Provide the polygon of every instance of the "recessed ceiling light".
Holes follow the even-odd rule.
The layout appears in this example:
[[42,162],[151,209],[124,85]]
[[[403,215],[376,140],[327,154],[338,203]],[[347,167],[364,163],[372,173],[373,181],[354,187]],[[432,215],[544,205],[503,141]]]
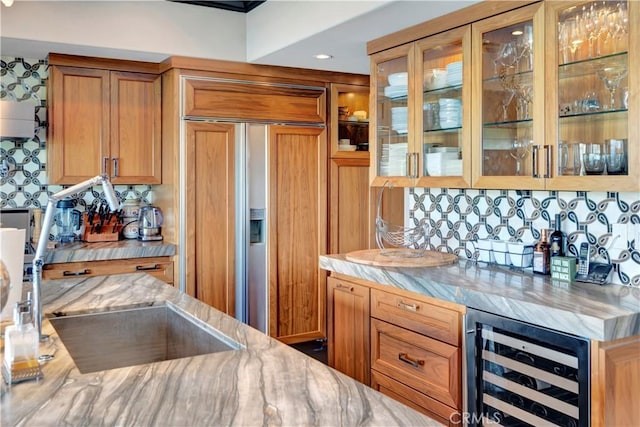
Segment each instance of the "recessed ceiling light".
[[321,60],[325,60],[333,58],[333,56],[328,54],[318,54],[313,56],[316,57],[314,58]]
[[523,34],[523,31],[521,30],[514,30],[511,34],[515,36],[518,36]]

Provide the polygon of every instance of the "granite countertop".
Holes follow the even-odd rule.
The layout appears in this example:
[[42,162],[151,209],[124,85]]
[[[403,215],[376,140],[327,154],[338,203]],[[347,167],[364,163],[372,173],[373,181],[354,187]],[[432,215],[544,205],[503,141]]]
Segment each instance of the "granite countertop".
[[189,312],[242,345],[244,349],[84,374],[79,372],[48,320],[43,321],[43,332],[51,335],[48,343],[41,344],[41,354],[54,354],[54,359],[42,365],[44,378],[38,382],[30,381],[0,388],[0,425],[52,426],[63,425],[208,426],[311,425],[334,426],[375,425],[383,426],[400,425],[438,426],[436,422],[284,344],[269,337],[143,273],[77,279],[46,281],[42,298],[44,313],[61,312],[71,313],[171,303]]
[[76,242],[53,249],[49,249],[45,252],[44,259],[45,264],[121,259],[169,256],[175,255],[176,249],[174,244],[164,241],[141,241],[133,239],[111,242],[98,242],[92,243]]
[[552,281],[549,276],[543,276],[502,267],[462,260],[449,266],[420,268],[377,267],[348,261],[344,254],[320,256],[320,268],[361,279],[410,291],[533,324],[595,340],[607,341],[640,334],[640,289],[616,285],[597,286],[592,284]]

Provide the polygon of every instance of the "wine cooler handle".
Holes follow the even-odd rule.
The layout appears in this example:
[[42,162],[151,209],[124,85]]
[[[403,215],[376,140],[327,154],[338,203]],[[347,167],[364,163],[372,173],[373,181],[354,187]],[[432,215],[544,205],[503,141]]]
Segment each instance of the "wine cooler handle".
[[425,361],[421,359],[413,359],[409,357],[407,353],[399,353],[397,358],[401,361],[411,365],[415,367],[419,367],[425,364]]

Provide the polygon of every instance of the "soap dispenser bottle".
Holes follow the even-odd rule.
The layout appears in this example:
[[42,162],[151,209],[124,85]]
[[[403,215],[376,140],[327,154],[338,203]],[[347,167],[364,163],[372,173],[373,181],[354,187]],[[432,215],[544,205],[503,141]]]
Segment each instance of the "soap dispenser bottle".
[[39,346],[39,338],[38,333],[32,322],[31,299],[16,303],[14,310],[14,324],[5,329],[5,347],[2,371],[4,379],[7,384],[12,384],[23,381],[41,378],[42,376],[38,360]]

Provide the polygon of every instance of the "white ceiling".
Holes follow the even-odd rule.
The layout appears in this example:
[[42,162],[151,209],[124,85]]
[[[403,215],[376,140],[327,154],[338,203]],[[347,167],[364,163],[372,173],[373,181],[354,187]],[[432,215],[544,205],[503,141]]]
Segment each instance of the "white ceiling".
[[[2,55],[44,58],[50,52],[153,61],[160,61],[171,55],[181,55],[264,64],[369,74],[369,61],[366,51],[366,42],[479,2],[476,0],[421,0],[407,1],[373,0],[270,0],[246,14],[171,2],[140,1],[136,2],[106,1],[77,2],[17,0],[11,8],[1,7],[2,28],[0,32]],[[333,54],[333,59],[322,61],[312,58],[315,53]]]

